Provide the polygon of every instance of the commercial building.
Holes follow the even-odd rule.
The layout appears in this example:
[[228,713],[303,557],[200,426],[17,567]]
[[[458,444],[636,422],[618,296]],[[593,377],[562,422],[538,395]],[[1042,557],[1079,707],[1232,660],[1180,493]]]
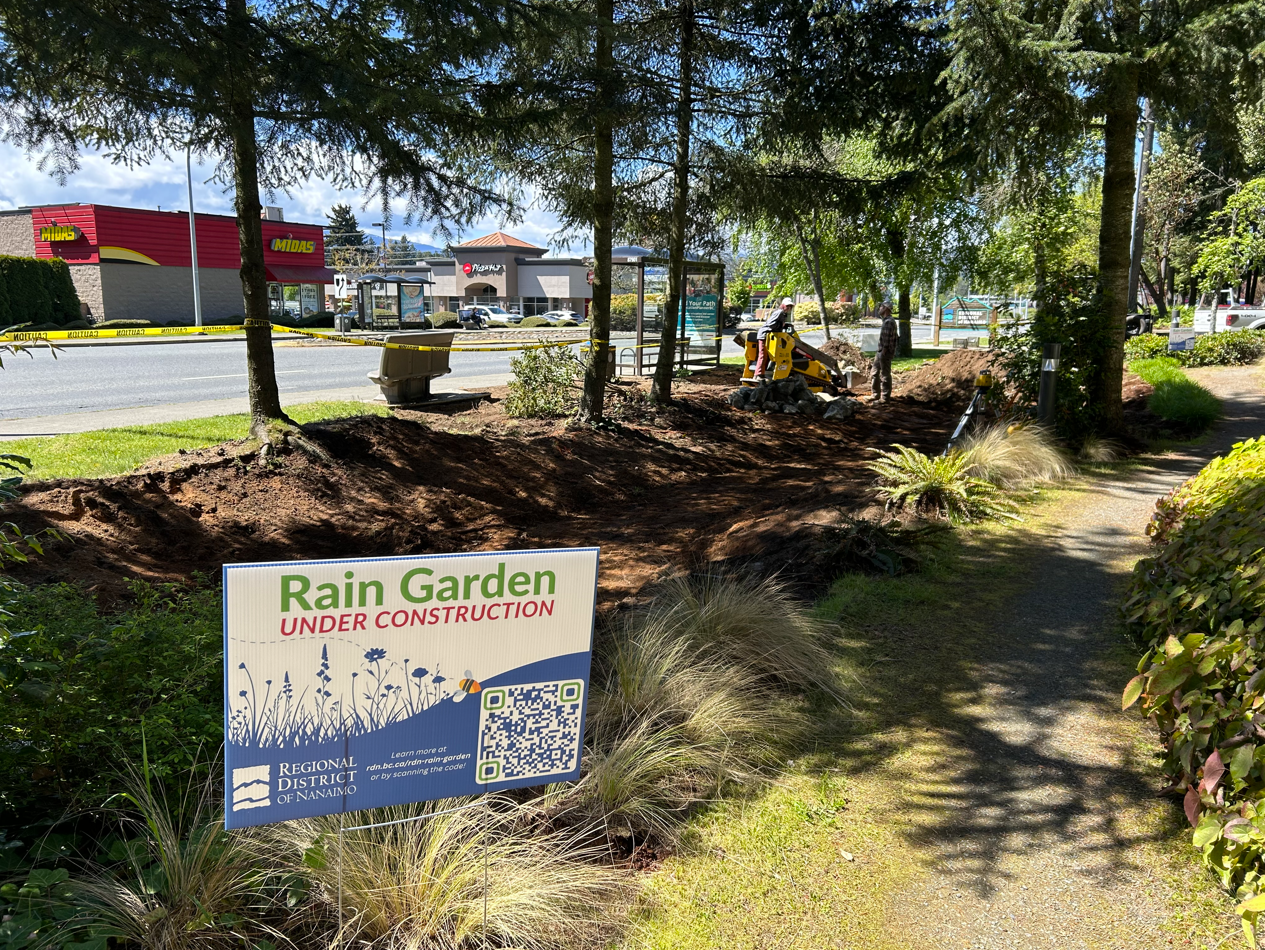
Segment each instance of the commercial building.
[[[68,263],[81,302],[94,320],[121,319],[194,322],[192,259],[188,213],[82,204],[57,204],[0,212],[0,254],[63,259]],[[323,227],[284,221],[280,208],[268,208],[262,222],[265,266],[271,312],[308,315],[324,308],[324,285],[333,280],[333,272],[325,267]],[[238,235],[235,217],[196,213],[197,260],[203,319],[208,320],[244,313]]]
[[546,249],[532,245],[503,232],[498,231],[452,247],[451,258],[427,258],[425,264],[434,282],[432,291],[437,309],[455,311],[474,304],[499,305],[507,310],[516,309],[525,316],[538,315],[551,310],[567,309],[586,316],[592,295],[588,265],[581,259],[545,257]]

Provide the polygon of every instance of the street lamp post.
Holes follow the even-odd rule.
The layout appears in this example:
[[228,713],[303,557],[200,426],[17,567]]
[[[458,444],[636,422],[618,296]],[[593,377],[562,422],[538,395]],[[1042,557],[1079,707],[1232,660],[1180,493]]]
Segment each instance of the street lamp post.
[[382,267],[385,273],[387,265],[387,250],[385,228],[385,222],[375,222],[370,226],[382,228],[382,242],[381,257]]
[[191,145],[186,152],[186,162],[189,208],[189,219],[191,250],[191,267],[193,291],[195,326],[201,327],[203,322],[200,298],[200,292],[196,240],[196,231],[191,172]]

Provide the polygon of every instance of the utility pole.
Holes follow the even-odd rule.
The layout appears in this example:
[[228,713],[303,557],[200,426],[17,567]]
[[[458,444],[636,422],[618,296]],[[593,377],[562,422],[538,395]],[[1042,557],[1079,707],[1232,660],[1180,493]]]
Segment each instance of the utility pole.
[[191,266],[193,291],[195,326],[203,326],[200,298],[200,291],[196,239],[196,230],[191,171],[191,145],[186,150],[186,163],[189,209],[189,219],[191,250]]
[[1144,180],[1147,173],[1154,135],[1154,120],[1151,100],[1149,98],[1144,101],[1144,128],[1138,167],[1134,202],[1131,257],[1129,276],[1128,312],[1136,313],[1140,274],[1144,245],[1144,230],[1142,222],[1142,216],[1144,208]]

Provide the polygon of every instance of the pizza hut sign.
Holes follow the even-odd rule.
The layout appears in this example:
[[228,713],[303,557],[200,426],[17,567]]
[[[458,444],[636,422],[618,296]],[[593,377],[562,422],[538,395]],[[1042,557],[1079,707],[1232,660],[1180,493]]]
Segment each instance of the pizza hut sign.
[[463,272],[468,276],[480,276],[503,273],[505,269],[505,265],[501,263],[480,263],[478,264],[467,262],[462,265]]

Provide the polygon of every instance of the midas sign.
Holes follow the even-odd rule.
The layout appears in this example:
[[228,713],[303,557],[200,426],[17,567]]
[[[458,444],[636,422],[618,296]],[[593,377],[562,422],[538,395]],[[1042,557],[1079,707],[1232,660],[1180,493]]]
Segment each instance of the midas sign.
[[315,242],[292,239],[293,238],[276,238],[271,241],[269,245],[270,249],[276,251],[294,253],[313,253],[315,249]]
[[49,225],[41,227],[39,233],[39,241],[50,242],[74,241],[82,237],[82,231],[76,226]]

